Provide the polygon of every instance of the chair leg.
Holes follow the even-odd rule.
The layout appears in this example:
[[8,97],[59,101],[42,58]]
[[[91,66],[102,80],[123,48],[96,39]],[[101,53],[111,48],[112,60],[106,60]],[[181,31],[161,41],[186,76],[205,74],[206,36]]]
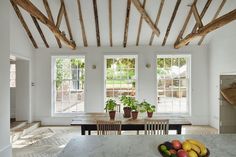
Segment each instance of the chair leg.
[[137,130],[137,135],[139,135],[139,130]]

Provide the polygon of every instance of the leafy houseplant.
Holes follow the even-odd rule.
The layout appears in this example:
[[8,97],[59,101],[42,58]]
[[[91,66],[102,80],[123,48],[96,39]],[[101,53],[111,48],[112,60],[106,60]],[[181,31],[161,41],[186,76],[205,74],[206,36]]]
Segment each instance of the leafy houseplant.
[[138,101],[134,99],[133,103],[131,104],[131,108],[132,112],[131,110],[132,118],[133,120],[137,119],[138,115],[138,111],[139,112],[141,107],[139,103],[138,105]]
[[133,98],[125,96],[122,96],[120,99],[121,103],[122,102],[124,106],[123,108],[124,112],[124,118],[130,118],[131,116],[131,108],[132,100]]
[[110,99],[106,101],[106,105],[105,108],[108,112],[109,110],[109,115],[111,120],[114,120],[115,118],[115,113],[116,113],[115,109],[116,105],[117,105],[115,101],[111,99]]
[[154,113],[156,109],[155,105],[152,105],[144,100],[141,104],[144,109],[147,113],[147,114],[150,119],[153,115],[153,111]]

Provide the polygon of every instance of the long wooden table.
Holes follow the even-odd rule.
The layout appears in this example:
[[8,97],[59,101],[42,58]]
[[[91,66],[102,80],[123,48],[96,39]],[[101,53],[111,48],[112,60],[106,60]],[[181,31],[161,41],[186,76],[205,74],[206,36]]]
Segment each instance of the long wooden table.
[[[84,113],[72,119],[71,125],[74,126],[81,126],[81,135],[85,135],[86,133],[87,130],[89,136],[91,133],[91,131],[97,130],[96,121],[99,120],[109,120],[109,116],[108,113]],[[121,120],[122,122],[121,130],[132,131],[138,131],[143,130],[145,129],[144,120],[146,117],[147,119],[146,114],[140,114],[137,120],[133,120],[130,118],[123,118],[123,115],[120,113],[116,113],[116,120]],[[183,125],[191,125],[191,122],[186,119],[187,118],[181,117],[170,117],[158,116],[154,115],[152,119],[169,119],[169,130],[176,130],[177,132],[177,134],[181,134]]]
[[236,151],[235,147],[236,143],[236,134],[224,134],[220,135],[131,135],[121,136],[123,135],[117,136],[79,136],[71,140],[61,152],[58,157],[162,157],[158,151],[157,146],[166,141],[171,141],[177,139],[182,142],[189,138],[198,140],[204,143],[210,152],[210,157],[235,157]]

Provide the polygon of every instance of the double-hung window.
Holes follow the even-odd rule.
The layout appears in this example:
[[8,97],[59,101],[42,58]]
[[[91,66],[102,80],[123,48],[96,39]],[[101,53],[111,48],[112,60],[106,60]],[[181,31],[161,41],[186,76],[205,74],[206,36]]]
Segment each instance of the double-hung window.
[[190,78],[190,66],[191,58],[189,55],[185,55],[177,56],[176,55],[166,56],[158,55],[157,58],[157,85],[158,83],[157,90],[157,112],[161,113],[174,114],[186,114],[186,115],[190,114],[191,99],[190,90],[191,81]]
[[136,66],[136,56],[131,55],[127,56],[120,55],[118,56],[105,56],[105,101],[108,99],[113,99],[117,101],[119,104],[119,100],[122,95],[130,96],[131,97],[135,97],[136,95]]
[[74,57],[68,56],[54,56],[53,58],[52,56],[52,61],[53,89],[53,113],[68,113],[83,112],[84,110],[84,98],[85,76],[85,60],[84,56],[78,56]]

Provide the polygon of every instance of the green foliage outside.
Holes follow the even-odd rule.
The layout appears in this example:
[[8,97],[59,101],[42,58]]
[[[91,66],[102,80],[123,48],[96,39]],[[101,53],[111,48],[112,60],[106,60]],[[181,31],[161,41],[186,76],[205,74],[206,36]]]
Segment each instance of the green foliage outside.
[[[77,69],[77,66],[81,71],[81,75],[80,73],[79,81],[81,81],[82,87],[83,89],[84,85],[85,76],[84,72],[83,74],[84,70],[85,64],[83,59],[74,58],[70,59],[58,58],[56,60],[56,88],[59,89],[61,87],[63,79],[67,79],[71,78],[70,74],[71,76],[72,71],[67,71],[70,69],[69,67],[71,66],[71,70],[76,69]],[[73,75],[72,78],[74,77]]]
[[107,69],[106,74],[107,80],[121,80],[134,79],[135,75],[135,59],[123,58],[121,59],[107,59]]

